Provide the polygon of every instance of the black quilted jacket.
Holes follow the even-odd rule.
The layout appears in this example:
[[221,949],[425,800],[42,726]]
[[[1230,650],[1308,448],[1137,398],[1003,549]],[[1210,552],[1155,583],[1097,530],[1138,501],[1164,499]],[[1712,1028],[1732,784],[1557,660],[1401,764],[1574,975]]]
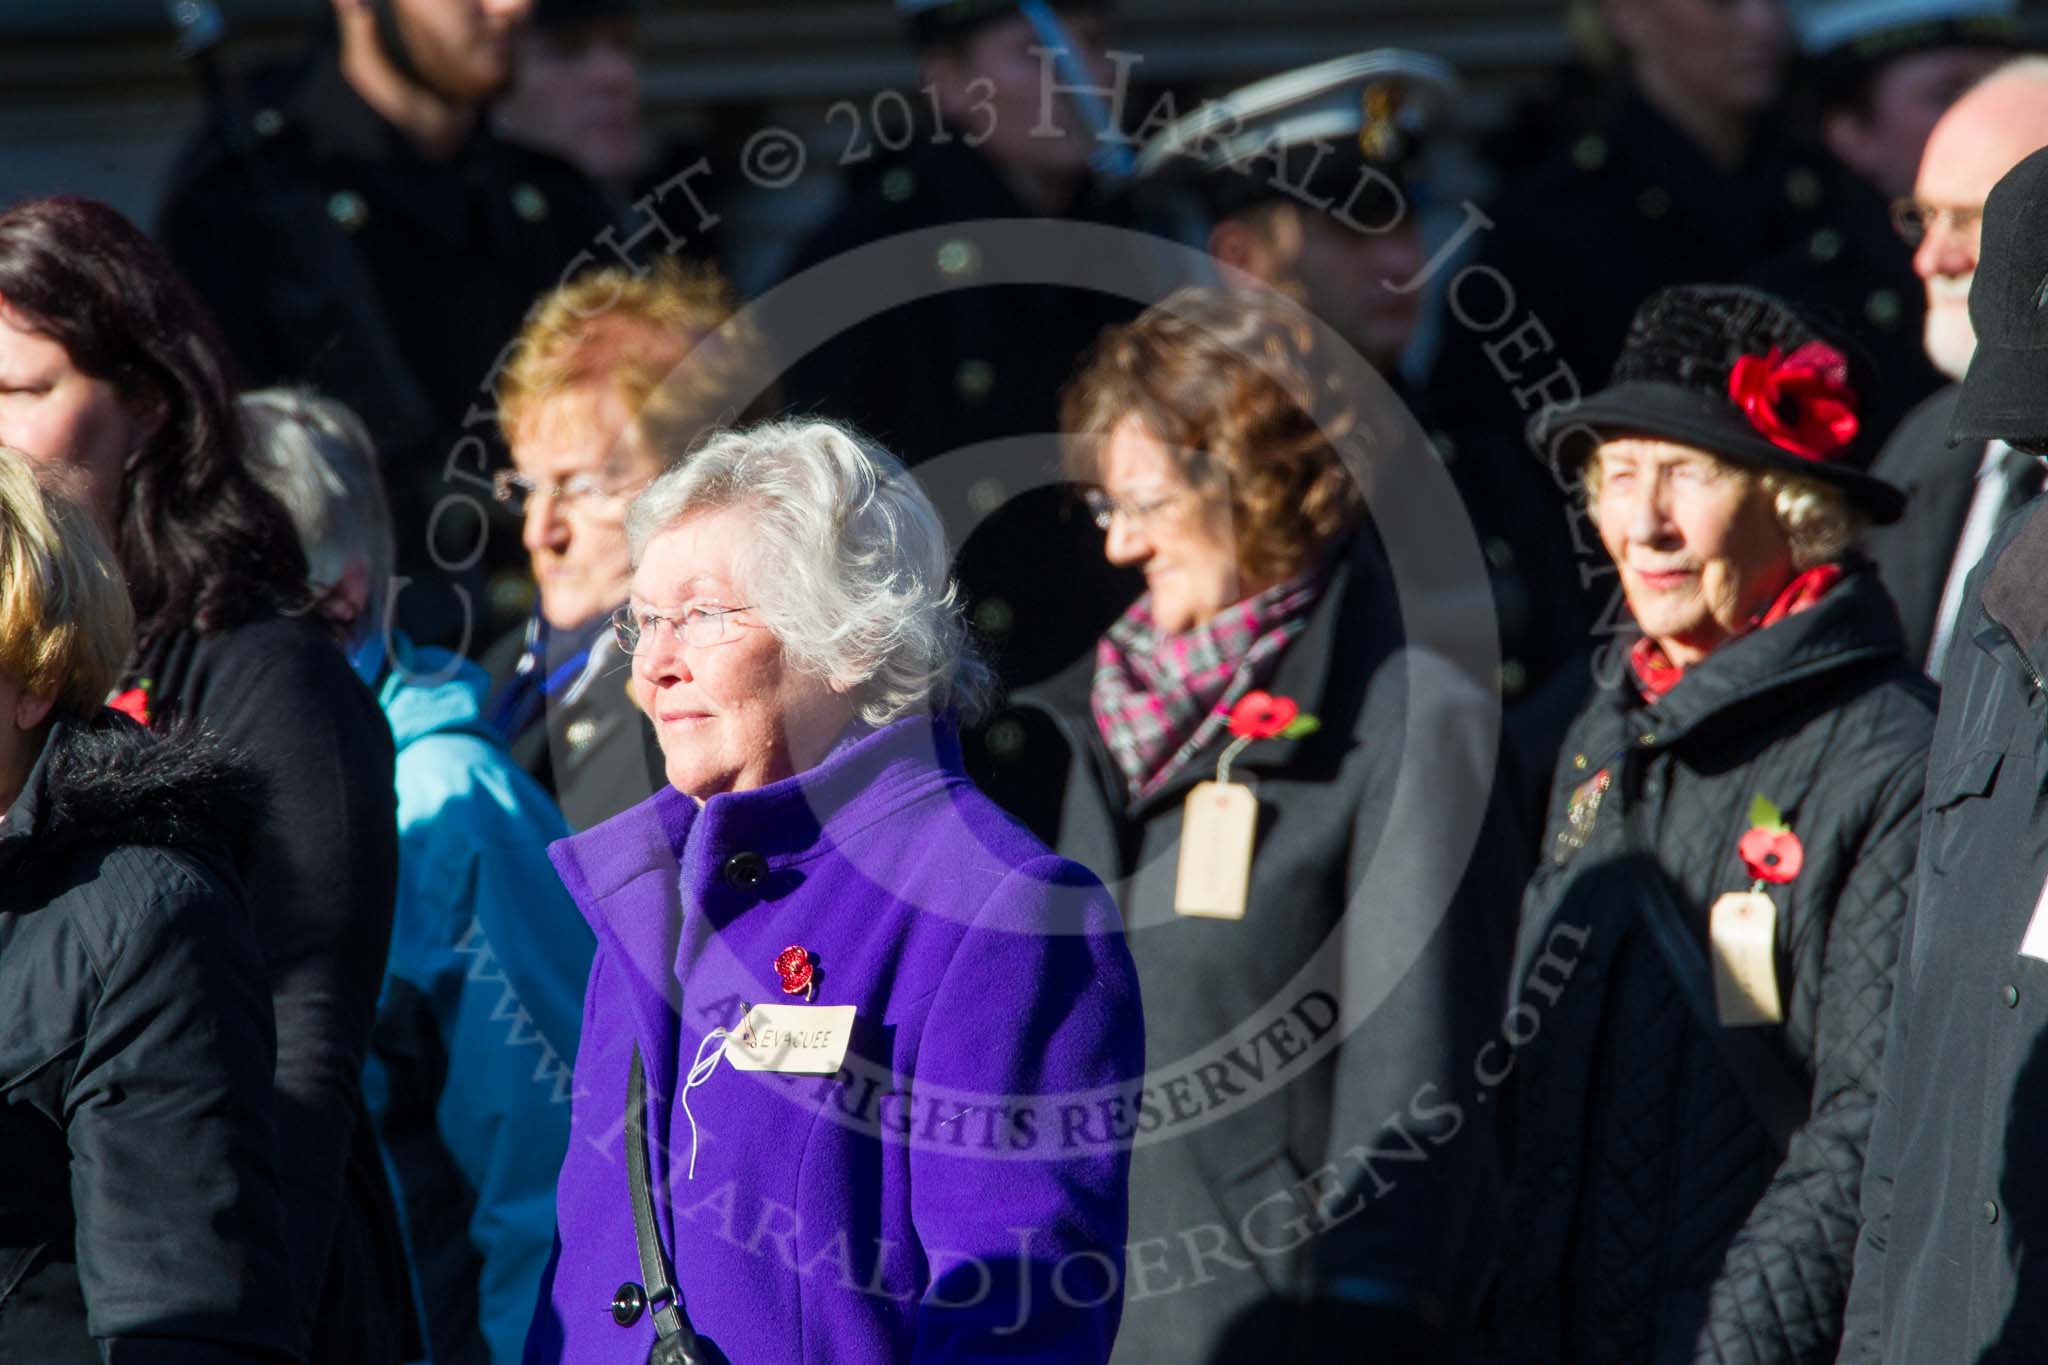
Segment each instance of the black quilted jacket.
[[[1653,706],[1644,704],[1632,681],[1598,692],[1569,735],[1552,792],[1544,861],[1526,896],[1506,1037],[1518,1044],[1506,1137],[1509,1176],[1484,1314],[1494,1360],[1577,1365],[1832,1361],[1837,1345],[1857,1228],[1858,1195],[1900,932],[1915,856],[1934,692],[1905,658],[1896,609],[1870,570],[1859,565],[1815,607],[1723,645]],[[1760,1027],[1792,1094],[1810,1093],[1809,1111],[1782,1152],[1705,1025],[1688,1008],[1642,917],[1648,878],[1661,878],[1705,951],[1711,903],[1753,883],[1736,851],[1758,794],[1777,804],[1804,848],[1804,866],[1789,884],[1768,888],[1777,908],[1775,967],[1785,1020]],[[1654,856],[1630,853],[1622,832],[1630,803],[1640,802]],[[1589,816],[1586,794],[1604,771],[1609,785]],[[1577,796],[1582,840],[1575,848],[1570,812]]]

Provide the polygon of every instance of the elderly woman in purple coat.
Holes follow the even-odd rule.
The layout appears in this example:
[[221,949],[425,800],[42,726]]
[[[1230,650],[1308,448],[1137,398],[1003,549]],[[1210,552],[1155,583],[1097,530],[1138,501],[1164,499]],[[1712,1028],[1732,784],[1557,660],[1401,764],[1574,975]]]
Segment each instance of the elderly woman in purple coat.
[[1106,1359],[1120,1319],[1129,1150],[1070,1119],[1128,1103],[1144,1062],[1138,987],[1115,907],[1089,872],[1050,853],[964,777],[954,725],[986,685],[962,624],[942,527],[930,503],[894,458],[835,425],[770,424],[718,436],[639,495],[627,517],[635,575],[615,626],[632,662],[630,689],[657,732],[669,786],[642,804],[552,848],[557,868],[598,936],[575,1072],[571,1146],[558,1187],[559,1244],[528,1345],[527,1360],[831,1362]]

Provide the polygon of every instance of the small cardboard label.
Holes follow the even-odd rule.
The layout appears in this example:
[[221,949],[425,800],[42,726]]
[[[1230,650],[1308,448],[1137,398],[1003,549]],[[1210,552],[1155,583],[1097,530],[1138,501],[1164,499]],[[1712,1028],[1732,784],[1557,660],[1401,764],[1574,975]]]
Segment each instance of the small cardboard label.
[[1235,920],[1244,918],[1257,815],[1257,800],[1247,786],[1237,783],[1204,782],[1191,789],[1185,804],[1175,892],[1175,913],[1185,916]]
[[1712,906],[1710,921],[1717,1008],[1723,1026],[1738,1027],[1781,1023],[1783,1015],[1775,971],[1775,904],[1765,892],[1726,892]]
[[2041,961],[2048,962],[2048,882],[2045,882],[2024,934],[2019,950],[2020,954]]
[[795,1004],[764,1004],[752,1006],[735,1031],[726,1039],[724,1052],[731,1065],[739,1071],[831,1076],[841,1069],[848,1048],[857,1008],[851,1005],[822,1006]]

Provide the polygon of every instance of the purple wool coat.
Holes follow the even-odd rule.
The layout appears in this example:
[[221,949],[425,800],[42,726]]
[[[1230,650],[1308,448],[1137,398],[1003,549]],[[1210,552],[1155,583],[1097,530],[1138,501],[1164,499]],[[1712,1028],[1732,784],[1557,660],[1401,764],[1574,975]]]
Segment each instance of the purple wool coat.
[[[804,775],[702,804],[672,789],[550,849],[557,868],[598,937],[576,1064],[570,1147],[558,1185],[558,1238],[525,1356],[532,1362],[644,1362],[654,1337],[649,1316],[620,1327],[607,1307],[624,1282],[640,1283],[622,1134],[631,1049],[638,1043],[648,1077],[648,1137],[658,1223],[692,1324],[736,1365],[980,1360],[1105,1361],[1121,1316],[1129,1152],[1071,1117],[1125,1102],[1143,1071],[1143,1028],[1136,975],[1114,904],[1087,870],[1052,854],[965,778],[951,725],[914,717],[862,736]],[[834,1077],[741,1072],[723,1060],[684,1098],[684,1080],[711,1029],[735,1026],[749,1004],[790,1003],[773,964],[792,945],[815,962],[816,1004],[857,1007],[847,1064]]]

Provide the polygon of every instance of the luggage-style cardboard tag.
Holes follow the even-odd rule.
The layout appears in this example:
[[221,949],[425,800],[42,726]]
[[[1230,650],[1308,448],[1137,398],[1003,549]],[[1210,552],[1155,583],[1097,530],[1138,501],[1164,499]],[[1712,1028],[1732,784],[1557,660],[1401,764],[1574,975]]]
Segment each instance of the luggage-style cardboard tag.
[[726,1058],[736,1070],[806,1075],[834,1075],[841,1069],[849,1044],[857,1007],[851,1005],[821,1006],[782,1003],[752,1005],[737,1029],[727,1037],[724,1050]]
[[1246,785],[1229,782],[1201,782],[1191,790],[1185,802],[1174,902],[1177,915],[1235,920],[1244,918],[1257,815],[1257,800]]
[[1713,904],[1710,914],[1710,930],[1718,1016],[1723,1026],[1738,1027],[1780,1023],[1783,1018],[1775,967],[1775,904],[1766,893],[1753,891],[1725,893]]

